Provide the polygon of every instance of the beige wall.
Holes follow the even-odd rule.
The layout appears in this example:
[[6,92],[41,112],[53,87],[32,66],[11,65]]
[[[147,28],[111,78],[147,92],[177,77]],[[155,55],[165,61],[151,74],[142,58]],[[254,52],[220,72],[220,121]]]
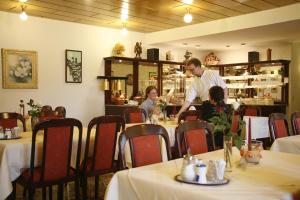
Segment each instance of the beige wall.
[[[40,101],[45,105],[48,104],[54,107],[60,105],[66,106],[67,112],[67,116],[81,119],[85,126],[91,118],[104,114],[104,94],[99,85],[99,81],[95,76],[103,75],[104,71],[103,57],[111,56],[111,50],[116,42],[120,41],[126,46],[126,56],[133,56],[133,49],[135,42],[143,39],[144,34],[140,33],[130,32],[125,38],[121,36],[120,30],[104,28],[60,21],[31,17],[25,22],[21,21],[18,15],[0,12],[0,48],[34,50],[38,52],[38,89],[3,89],[0,86],[0,111],[18,111],[19,100],[24,99],[26,103],[31,97],[35,100]],[[83,80],[81,84],[65,83],[65,49],[81,50],[83,53]],[[0,75],[1,83],[2,81],[2,69]]]
[[289,110],[289,114],[296,111],[300,111],[300,94],[299,96],[300,88],[300,46],[300,42],[296,43],[293,43],[292,48],[292,61],[290,65],[291,66],[290,71],[290,89],[289,104],[290,102]]

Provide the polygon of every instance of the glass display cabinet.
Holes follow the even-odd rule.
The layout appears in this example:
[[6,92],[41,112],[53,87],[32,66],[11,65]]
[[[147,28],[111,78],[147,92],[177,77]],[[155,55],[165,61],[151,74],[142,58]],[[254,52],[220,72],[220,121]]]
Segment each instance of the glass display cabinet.
[[263,61],[248,63],[240,63],[219,65],[207,66],[209,69],[219,67],[219,72],[222,77],[226,83],[228,90],[228,99],[227,103],[231,103],[233,101],[237,98],[241,98],[242,102],[246,105],[250,105],[265,106],[266,111],[268,106],[269,111],[271,107],[278,107],[271,112],[281,112],[285,113],[286,107],[288,103],[288,86],[289,78],[288,80],[289,70],[289,60],[272,60],[270,61]]

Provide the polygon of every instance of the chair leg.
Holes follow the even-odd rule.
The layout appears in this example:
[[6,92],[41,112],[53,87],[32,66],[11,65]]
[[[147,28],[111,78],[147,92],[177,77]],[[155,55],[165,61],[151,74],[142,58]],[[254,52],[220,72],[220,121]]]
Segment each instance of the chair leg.
[[88,199],[87,192],[87,176],[84,176],[83,174],[82,179],[82,188],[83,200],[84,200]]
[[95,176],[95,200],[99,199],[98,198],[98,194],[99,182],[99,176]]
[[76,178],[75,183],[75,198],[76,200],[80,200],[80,179],[78,178]]
[[49,192],[48,190],[49,194],[49,200],[52,200],[52,186],[49,186]]
[[35,190],[33,186],[29,186],[28,188],[28,192],[29,198],[27,199],[32,200],[34,199],[34,194]]
[[42,200],[46,200],[46,187],[42,187]]
[[63,200],[64,186],[63,184],[60,184],[58,187],[57,199],[59,200]]

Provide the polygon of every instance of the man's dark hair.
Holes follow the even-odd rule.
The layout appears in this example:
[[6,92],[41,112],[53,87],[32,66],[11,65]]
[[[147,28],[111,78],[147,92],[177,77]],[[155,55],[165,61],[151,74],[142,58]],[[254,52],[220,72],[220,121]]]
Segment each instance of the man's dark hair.
[[224,102],[224,91],[222,87],[218,86],[214,86],[210,88],[209,91],[210,98],[214,101],[219,105],[222,104],[223,100]]
[[190,66],[188,65],[194,64],[196,68],[197,67],[201,67],[201,61],[199,59],[195,58],[191,58],[187,61],[186,66]]

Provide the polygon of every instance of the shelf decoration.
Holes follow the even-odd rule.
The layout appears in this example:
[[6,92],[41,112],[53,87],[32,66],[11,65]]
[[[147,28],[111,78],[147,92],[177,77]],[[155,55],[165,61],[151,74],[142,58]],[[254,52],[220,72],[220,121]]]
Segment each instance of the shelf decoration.
[[134,53],[136,54],[135,58],[137,58],[141,59],[142,49],[142,43],[140,42],[136,42],[136,44],[134,48]]
[[123,57],[124,55],[125,49],[124,45],[120,43],[116,43],[112,51],[113,56]]
[[219,63],[220,59],[212,52],[210,52],[205,58],[205,65],[217,65]]

